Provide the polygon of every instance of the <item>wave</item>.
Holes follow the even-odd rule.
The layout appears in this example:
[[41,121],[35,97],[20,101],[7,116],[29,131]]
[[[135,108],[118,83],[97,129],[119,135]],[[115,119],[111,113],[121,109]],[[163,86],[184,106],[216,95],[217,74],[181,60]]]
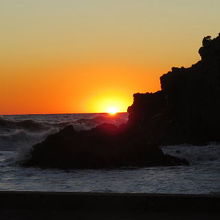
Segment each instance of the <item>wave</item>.
[[83,129],[88,129],[95,126],[99,125],[103,123],[109,123],[118,125],[119,124],[125,123],[127,120],[127,114],[125,113],[119,113],[115,116],[111,116],[107,114],[103,113],[96,116],[96,114],[92,114],[88,116],[87,117],[83,115],[83,118],[81,114],[77,115],[77,114],[71,117],[65,117],[61,115],[59,119],[59,115],[55,115],[54,118],[50,119],[46,118],[42,119],[41,117],[37,118],[32,116],[32,118],[16,120],[11,118],[0,117],[0,131],[5,130],[6,132],[10,129],[22,129],[33,132],[44,131],[50,129],[51,127],[55,127],[62,128],[66,126],[71,125],[76,126],[76,128]]
[[57,131],[59,130],[54,128],[56,127],[50,126],[46,123],[35,121],[37,120],[29,119],[17,120],[9,119],[2,117],[0,117],[0,150],[4,150],[8,151],[15,150],[18,148],[29,146],[29,147],[38,142],[43,140],[47,135],[52,133],[53,132]]
[[7,130],[12,129],[24,129],[30,131],[38,131],[47,130],[48,128],[48,126],[45,126],[47,125],[33,120],[29,119],[18,121],[6,119],[2,117],[0,117],[0,128],[3,129]]
[[192,164],[209,163],[214,161],[219,163],[220,166],[220,146],[219,144],[211,143],[210,144],[203,146],[185,145],[165,146],[161,147],[164,153],[169,154],[175,156],[184,158],[188,160],[190,164]]
[[0,134],[0,150],[10,150],[8,151],[15,150],[21,148],[30,148],[35,144],[41,141],[47,137],[50,134],[54,133],[58,131],[58,129],[54,128],[50,128],[52,129],[48,129],[48,130],[35,133],[26,131],[22,129],[15,129],[8,133],[6,133]]
[[119,114],[115,117],[110,116],[107,114],[91,114],[87,115],[77,114],[73,114],[71,115],[38,115],[40,116],[32,115],[26,115],[17,117],[13,116],[3,117],[0,116],[0,150],[15,150],[19,148],[31,148],[35,144],[42,141],[44,139],[50,134],[57,132],[61,129],[69,125],[73,125],[74,129],[79,130],[86,130],[94,127],[102,123],[121,124],[127,121],[127,114]]

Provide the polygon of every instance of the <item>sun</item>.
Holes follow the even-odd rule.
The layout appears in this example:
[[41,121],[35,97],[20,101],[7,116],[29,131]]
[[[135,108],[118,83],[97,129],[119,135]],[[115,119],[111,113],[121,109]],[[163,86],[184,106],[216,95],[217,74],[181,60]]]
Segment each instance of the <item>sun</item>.
[[107,108],[107,113],[111,114],[109,115],[114,115],[118,113],[119,111],[119,109],[115,106],[111,106]]
[[88,106],[92,106],[93,110],[94,108],[93,112],[100,113],[107,113],[111,116],[114,116],[122,112],[126,112],[128,107],[130,104],[130,100],[129,100],[125,97],[119,94],[113,95],[109,95],[110,91],[109,93],[105,94],[104,93],[99,96],[94,97],[94,99],[91,99],[90,104],[89,102]]

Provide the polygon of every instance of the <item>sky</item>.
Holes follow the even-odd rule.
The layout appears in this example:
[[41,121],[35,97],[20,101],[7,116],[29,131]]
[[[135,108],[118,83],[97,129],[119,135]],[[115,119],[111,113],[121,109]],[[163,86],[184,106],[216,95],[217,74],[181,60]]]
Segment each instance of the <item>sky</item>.
[[189,67],[200,59],[198,52],[203,37],[209,35],[216,37],[220,31],[220,0],[214,0],[71,0],[0,0],[0,114],[39,114],[105,112],[108,108],[115,107],[120,111],[127,111],[127,107],[132,104],[134,92],[154,92],[160,89],[159,77],[169,71],[172,66],[182,66]]

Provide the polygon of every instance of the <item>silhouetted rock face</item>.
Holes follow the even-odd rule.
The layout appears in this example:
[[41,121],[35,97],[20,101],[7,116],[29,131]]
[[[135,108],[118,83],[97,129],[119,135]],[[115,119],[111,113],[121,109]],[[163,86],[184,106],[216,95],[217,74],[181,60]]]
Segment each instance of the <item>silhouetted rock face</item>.
[[160,149],[154,145],[147,145],[143,138],[134,138],[133,134],[127,130],[125,126],[117,127],[110,124],[104,124],[90,130],[82,131],[75,131],[71,125],[65,128],[58,133],[50,136],[44,141],[34,146],[29,160],[25,161],[23,165],[28,166],[35,166],[45,168],[61,168],[65,169],[76,168],[84,169],[99,168],[111,168],[127,166],[147,166],[170,165],[178,165],[187,164],[187,161],[183,159],[179,159],[168,155],[164,155]]
[[220,58],[220,33],[219,36],[217,38],[213,39],[211,39],[211,36],[208,36],[204,38],[202,43],[203,45],[204,46],[199,49],[199,53],[203,60],[207,60],[215,58]]
[[134,94],[134,102],[132,106],[128,108],[129,116],[129,125],[136,129],[143,130],[151,143],[166,144],[179,144],[183,143],[202,144],[212,141],[220,141],[220,58],[220,35],[213,40],[209,37],[205,37],[203,40],[203,47],[200,48],[199,52],[202,59],[190,68],[178,68],[174,67],[171,71],[161,77],[161,91],[151,94]]

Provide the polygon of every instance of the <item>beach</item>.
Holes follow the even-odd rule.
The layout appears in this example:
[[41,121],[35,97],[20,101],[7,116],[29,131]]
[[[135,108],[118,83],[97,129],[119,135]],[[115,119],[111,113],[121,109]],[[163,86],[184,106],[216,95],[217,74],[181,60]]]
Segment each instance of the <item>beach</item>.
[[11,191],[0,191],[0,199],[1,219],[5,220],[6,219],[47,219],[61,219],[59,218],[67,219],[71,218],[76,219],[160,219],[164,218],[169,219],[219,219],[220,215],[220,195],[198,195],[164,194],[127,193],[75,193],[51,192]]

